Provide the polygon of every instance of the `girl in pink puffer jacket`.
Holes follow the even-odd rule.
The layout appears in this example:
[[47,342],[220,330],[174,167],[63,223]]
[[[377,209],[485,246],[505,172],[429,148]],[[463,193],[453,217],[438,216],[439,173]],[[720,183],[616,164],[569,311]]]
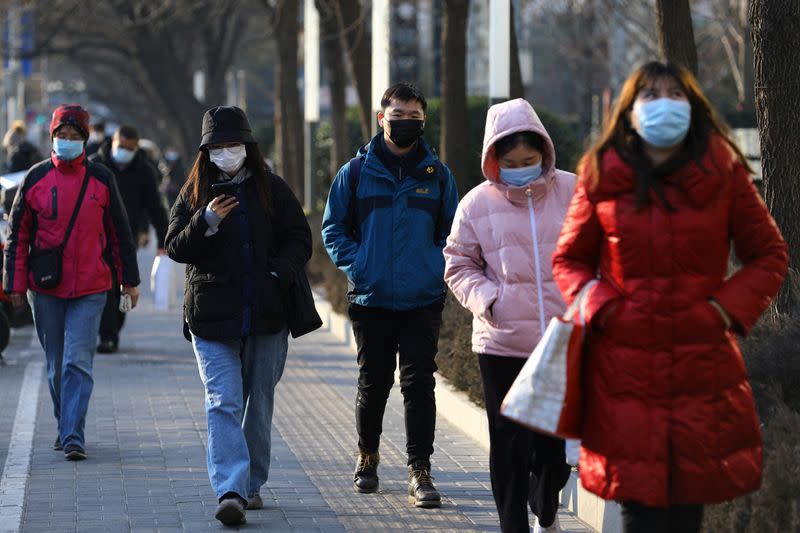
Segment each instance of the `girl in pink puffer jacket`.
[[575,188],[575,175],[556,169],[554,145],[531,105],[522,98],[492,106],[487,115],[482,158],[482,171],[487,181],[471,190],[459,204],[444,253],[446,263],[445,280],[457,299],[474,314],[472,340],[473,350],[478,354],[490,431],[490,469],[493,493],[499,514],[502,532],[528,531],[527,503],[538,518],[535,530],[557,531],[558,493],[569,477],[570,467],[565,461],[564,441],[530,431],[500,416],[499,409],[505,395],[528,357],[540,339],[551,317],[563,314],[566,307],[552,276],[551,260],[566,212]]

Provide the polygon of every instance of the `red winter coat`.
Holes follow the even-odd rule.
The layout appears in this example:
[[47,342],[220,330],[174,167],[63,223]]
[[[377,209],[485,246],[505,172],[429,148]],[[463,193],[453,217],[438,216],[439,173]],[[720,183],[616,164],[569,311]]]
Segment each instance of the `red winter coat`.
[[[603,498],[661,507],[673,504],[721,502],[755,490],[760,486],[762,442],[752,394],[737,341],[708,300],[713,297],[730,315],[736,331],[745,335],[779,289],[787,270],[787,247],[744,168],[724,141],[714,137],[700,167],[691,162],[664,180],[666,197],[676,211],[670,213],[657,200],[638,213],[634,206],[634,171],[610,148],[601,158],[599,186],[592,192],[579,185],[568,212],[553,260],[554,277],[566,300],[571,302],[584,284],[597,275],[600,281],[589,291],[586,310],[589,322],[608,303],[616,299],[619,305],[606,319],[602,332],[590,327],[584,377],[585,406],[580,474],[584,487]],[[726,278],[731,239],[743,268]]]
[[[65,298],[74,298],[107,291],[112,287],[112,267],[121,283],[132,286],[140,284],[135,247],[125,211],[112,172],[102,165],[87,162],[83,155],[74,160],[64,161],[52,155],[51,159],[33,166],[26,175],[13,204],[9,226],[9,235],[5,250],[3,274],[3,287],[6,292],[23,293],[29,289],[49,295]],[[60,285],[49,291],[36,286],[27,266],[31,244],[39,248],[52,248],[61,244],[77,201],[85,173],[89,174],[89,182],[77,217],[62,256],[62,275]]]

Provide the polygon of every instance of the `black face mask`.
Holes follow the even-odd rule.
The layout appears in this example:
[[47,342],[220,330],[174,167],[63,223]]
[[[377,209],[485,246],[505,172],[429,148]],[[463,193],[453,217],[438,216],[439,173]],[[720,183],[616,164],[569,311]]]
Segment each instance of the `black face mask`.
[[424,121],[419,119],[403,119],[399,120],[389,120],[391,133],[389,137],[395,145],[401,148],[407,148],[414,144],[423,133],[424,129]]

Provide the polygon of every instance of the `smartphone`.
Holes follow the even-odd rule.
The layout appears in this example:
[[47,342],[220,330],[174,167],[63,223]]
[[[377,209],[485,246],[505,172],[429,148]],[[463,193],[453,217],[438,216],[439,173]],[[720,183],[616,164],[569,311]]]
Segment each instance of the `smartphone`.
[[234,196],[238,187],[238,184],[231,182],[221,182],[212,184],[211,189],[211,198],[223,195]]

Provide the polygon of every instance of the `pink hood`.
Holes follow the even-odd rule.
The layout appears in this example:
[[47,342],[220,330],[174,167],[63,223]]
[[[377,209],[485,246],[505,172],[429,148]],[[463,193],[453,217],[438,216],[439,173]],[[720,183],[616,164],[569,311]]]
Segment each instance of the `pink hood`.
[[[550,138],[530,104],[524,100],[520,99],[492,106],[488,112],[481,169],[488,180],[472,190],[460,201],[444,253],[446,263],[444,278],[456,298],[473,313],[472,349],[477,353],[516,357],[527,357],[541,338],[542,327],[553,317],[564,313],[565,305],[553,278],[551,260],[569,204],[575,189],[575,175],[555,168],[555,151]],[[502,137],[520,131],[534,131],[545,139],[542,176],[525,187],[510,187],[499,180],[499,169],[493,144]],[[536,240],[532,237],[535,220]]]
[[494,145],[498,140],[511,134],[523,131],[531,131],[537,133],[545,140],[545,144],[542,163],[542,177],[549,182],[556,170],[556,161],[554,145],[550,137],[532,106],[525,100],[520,98],[491,106],[487,113],[481,163],[483,176],[491,182],[500,182],[499,175],[499,167],[495,151]]

